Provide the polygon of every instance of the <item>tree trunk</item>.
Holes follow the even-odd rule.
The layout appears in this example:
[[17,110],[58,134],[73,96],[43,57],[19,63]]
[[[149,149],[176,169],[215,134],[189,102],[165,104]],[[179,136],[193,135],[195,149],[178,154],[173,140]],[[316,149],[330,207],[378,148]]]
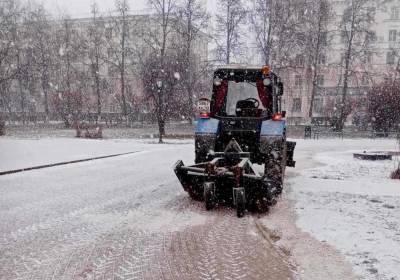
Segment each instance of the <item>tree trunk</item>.
[[165,132],[165,130],[163,118],[162,101],[161,90],[159,90],[158,93],[158,104],[157,117],[159,133],[159,143],[163,143],[163,136]]
[[126,46],[126,35],[127,37],[126,31],[126,27],[127,21],[126,23],[125,4],[124,7],[122,17],[123,22],[122,23],[122,29],[121,48],[121,52],[122,50],[121,57],[120,73],[121,85],[121,90],[122,108],[123,114],[126,119],[126,125],[128,125],[129,119],[128,121],[128,116],[126,100],[125,92],[126,88],[125,81],[125,71],[126,67],[125,66]]
[[[167,37],[168,22],[167,15],[165,11],[165,0],[163,0],[162,3],[162,11],[161,9],[162,17],[162,40],[160,54],[160,61],[161,69],[165,71],[164,63],[165,61],[165,56]],[[162,88],[158,90],[158,99],[159,101],[158,106],[159,116],[158,120],[159,132],[159,143],[163,143],[163,137],[165,133],[165,107],[164,100],[163,96],[164,92],[163,88]],[[164,85],[164,80],[163,82],[163,87]]]
[[346,121],[346,111],[345,113],[347,99],[348,83],[348,76],[349,72],[348,65],[349,63],[346,58],[346,63],[344,75],[343,85],[342,94],[342,98],[340,106],[340,112],[337,128],[339,131],[343,130],[345,121]]
[[[25,96],[24,92],[22,79],[23,79],[22,75],[21,70],[20,70],[18,74],[18,84],[20,97],[21,115],[23,125],[25,125]],[[21,51],[18,51],[17,58],[17,65],[18,69],[21,69],[21,65],[20,54]]]
[[45,123],[48,123],[49,119],[49,113],[48,94],[48,77],[46,69],[45,71],[44,69],[41,75],[41,85],[44,95],[44,100],[45,118]]
[[353,36],[351,33],[351,40],[349,40],[348,46],[345,58],[345,67],[343,83],[342,96],[342,98],[340,106],[340,113],[338,122],[337,127],[338,130],[343,130],[346,119],[347,118],[346,113],[347,91],[348,93],[348,81],[350,69],[350,61],[352,49],[352,40]]
[[189,108],[189,112],[188,116],[189,124],[192,125],[193,123],[193,119],[195,119],[193,108],[193,101],[192,90],[190,86],[188,89],[188,95],[189,101],[188,99],[189,103],[188,101]]
[[317,89],[318,84],[317,83],[317,79],[319,71],[319,62],[321,45],[321,41],[322,23],[322,18],[321,1],[320,4],[319,13],[318,24],[317,43],[314,58],[313,72],[312,89],[310,103],[309,111],[309,115],[310,121],[312,121],[313,111],[314,101]]
[[231,30],[230,13],[230,7],[228,4],[227,9],[227,19],[226,17],[227,23],[227,40],[226,45],[227,43],[226,50],[226,64],[229,64],[230,62],[230,55],[231,49],[230,51],[231,45],[231,39],[230,35]]
[[341,102],[339,119],[337,125],[337,129],[341,131],[344,127],[344,124],[346,120],[347,116],[346,111],[347,93],[348,89],[348,81],[350,69],[350,61],[352,54],[353,43],[355,23],[355,19],[354,10],[352,10],[351,18],[350,37],[348,38],[346,54],[345,55],[345,67],[343,83],[342,96],[342,100]]
[[99,68],[99,59],[97,55],[96,57],[96,68],[95,79],[96,87],[97,105],[97,122],[101,121],[101,96],[100,85]]
[[[186,55],[186,69],[187,77],[186,82],[187,86],[188,102],[188,118],[190,125],[192,125],[194,116],[193,107],[193,100],[192,91],[193,83],[192,85],[191,60],[191,56],[192,32],[192,27],[193,29],[192,22],[192,8],[189,6],[188,10],[190,11],[188,18],[187,27],[187,34]],[[192,3],[190,2],[187,4],[189,5]]]
[[[270,58],[271,40],[271,34],[272,30],[271,19],[272,16],[270,15],[273,13],[270,13],[268,20],[268,27],[266,43],[264,55],[265,55],[265,63],[266,65],[270,65]],[[269,4],[266,0],[266,9],[268,12],[268,4]],[[268,19],[263,19],[266,20]]]
[[26,121],[25,110],[25,94],[23,89],[22,80],[20,76],[18,79],[19,90],[20,96],[21,115],[23,125],[25,125]]

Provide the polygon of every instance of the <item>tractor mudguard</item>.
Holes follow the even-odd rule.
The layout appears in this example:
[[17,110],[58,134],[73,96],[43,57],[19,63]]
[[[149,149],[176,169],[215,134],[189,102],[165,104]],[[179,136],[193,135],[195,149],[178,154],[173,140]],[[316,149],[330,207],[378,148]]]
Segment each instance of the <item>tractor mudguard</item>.
[[260,136],[260,152],[264,154],[268,154],[272,149],[279,149],[282,145],[285,139],[285,135],[286,121],[283,120],[279,121],[268,120],[262,122]]
[[215,150],[215,145],[217,137],[220,127],[220,121],[216,119],[210,118],[198,118],[195,133],[195,163],[200,163],[206,161],[207,156],[210,152]]
[[260,136],[260,152],[264,154],[268,154],[273,150],[281,150],[283,144],[286,141],[286,166],[291,167],[295,167],[294,154],[294,150],[297,142],[287,141],[286,140],[286,134],[285,136],[286,126],[286,121],[283,120],[279,121],[267,120],[262,123],[261,131]]
[[212,118],[199,118],[197,121],[195,133],[198,134],[217,134],[219,130],[219,125],[220,121],[216,119]]

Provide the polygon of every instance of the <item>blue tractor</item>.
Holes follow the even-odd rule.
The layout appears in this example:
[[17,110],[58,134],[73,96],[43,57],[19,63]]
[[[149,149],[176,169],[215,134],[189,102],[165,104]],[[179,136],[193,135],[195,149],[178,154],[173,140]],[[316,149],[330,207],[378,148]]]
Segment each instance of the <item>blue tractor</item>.
[[[281,107],[281,100],[284,90],[281,80],[268,66],[260,67],[253,67],[237,65],[230,65],[218,69],[214,72],[213,85],[213,91],[209,111],[201,112],[197,124],[195,134],[195,165],[185,166],[181,160],[174,165],[174,170],[184,189],[194,199],[204,201],[206,209],[210,210],[220,204],[228,204],[236,207],[238,217],[242,217],[246,210],[264,212],[276,203],[276,198],[282,191],[286,166],[295,167],[293,156],[296,143],[287,141],[285,114]],[[264,172],[260,171],[254,164],[264,165]]]

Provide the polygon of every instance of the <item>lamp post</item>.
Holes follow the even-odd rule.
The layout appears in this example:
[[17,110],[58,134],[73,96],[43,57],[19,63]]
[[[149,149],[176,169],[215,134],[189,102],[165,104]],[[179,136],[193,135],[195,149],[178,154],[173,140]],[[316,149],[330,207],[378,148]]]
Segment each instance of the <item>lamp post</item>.
[[163,81],[159,79],[157,79],[156,82],[158,97],[158,116],[159,134],[159,143],[163,143],[163,135],[165,132],[164,125],[164,121],[163,116],[164,118],[163,111],[163,95],[162,91],[163,85]]

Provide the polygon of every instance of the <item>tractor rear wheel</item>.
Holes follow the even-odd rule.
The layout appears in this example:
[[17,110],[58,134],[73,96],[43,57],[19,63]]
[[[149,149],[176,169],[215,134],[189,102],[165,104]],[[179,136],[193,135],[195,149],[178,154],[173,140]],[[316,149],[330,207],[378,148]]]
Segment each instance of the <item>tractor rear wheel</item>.
[[237,218],[238,216],[240,218],[244,216],[246,207],[246,201],[244,189],[242,190],[238,189],[240,190],[238,190],[234,192],[236,205],[237,214]]
[[206,210],[211,210],[215,207],[216,203],[215,192],[215,183],[213,182],[208,182],[204,183],[204,198]]
[[260,213],[265,213],[269,211],[270,206],[271,206],[275,205],[277,201],[276,202],[275,195],[277,190],[275,184],[269,182],[268,178],[265,177],[264,186],[262,189],[257,192],[255,197],[254,204],[254,208]]
[[265,177],[277,183],[277,194],[281,193],[283,188],[284,178],[286,166],[286,141],[283,142],[283,147],[280,149],[273,149],[269,155],[265,163]]

